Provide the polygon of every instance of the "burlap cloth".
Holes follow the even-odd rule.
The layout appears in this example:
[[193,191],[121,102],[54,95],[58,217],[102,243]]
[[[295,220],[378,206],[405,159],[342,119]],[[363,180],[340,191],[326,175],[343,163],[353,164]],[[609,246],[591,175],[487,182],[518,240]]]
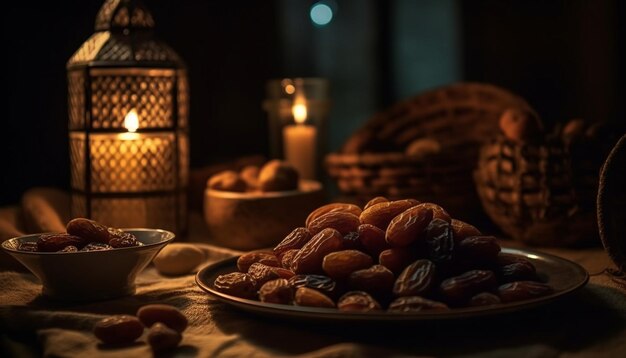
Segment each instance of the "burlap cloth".
[[[262,356],[351,357],[413,356],[520,357],[592,356],[626,357],[626,290],[602,271],[612,265],[602,248],[582,250],[551,249],[546,251],[580,263],[592,274],[590,283],[576,294],[545,306],[512,314],[461,320],[407,324],[314,324],[309,322],[274,320],[239,311],[212,298],[197,287],[193,275],[173,278],[159,275],[151,266],[138,277],[137,295],[116,300],[81,304],[62,304],[50,302],[40,296],[40,286],[35,277],[28,273],[5,270],[0,272],[0,356],[120,357],[149,356],[153,354],[143,338],[130,347],[112,348],[100,345],[91,332],[94,322],[109,314],[134,314],[140,306],[149,303],[167,303],[180,308],[191,321],[179,348],[161,356]],[[0,241],[25,230],[23,223],[28,211],[41,205],[23,206],[0,209]],[[191,240],[210,242],[200,216],[191,216]],[[238,253],[199,242],[208,253],[207,264]]]

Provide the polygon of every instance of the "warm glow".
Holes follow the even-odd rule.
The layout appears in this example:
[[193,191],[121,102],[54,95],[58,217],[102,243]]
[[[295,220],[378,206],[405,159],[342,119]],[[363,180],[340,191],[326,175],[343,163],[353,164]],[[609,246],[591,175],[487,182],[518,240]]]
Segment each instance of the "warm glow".
[[306,104],[303,99],[299,99],[297,98],[294,102],[292,109],[293,116],[296,123],[301,124],[305,122],[307,118],[307,109]]
[[285,92],[288,94],[293,94],[295,92],[295,88],[294,85],[290,84],[287,84],[284,88]]
[[130,132],[136,132],[139,126],[139,120],[138,115],[135,109],[131,109],[125,117],[124,122],[124,127]]

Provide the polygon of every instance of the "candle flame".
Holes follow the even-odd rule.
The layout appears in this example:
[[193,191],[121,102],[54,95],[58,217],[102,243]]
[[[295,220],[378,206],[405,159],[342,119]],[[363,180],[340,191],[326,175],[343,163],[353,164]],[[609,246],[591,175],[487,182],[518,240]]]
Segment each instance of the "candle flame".
[[131,109],[127,114],[125,117],[124,122],[124,127],[130,132],[134,132],[138,129],[139,125],[139,120],[138,115],[135,109]]
[[307,117],[308,114],[306,105],[303,99],[299,98],[300,99],[297,98],[294,102],[294,104],[292,108],[292,111],[294,119],[297,124],[302,124],[306,121]]

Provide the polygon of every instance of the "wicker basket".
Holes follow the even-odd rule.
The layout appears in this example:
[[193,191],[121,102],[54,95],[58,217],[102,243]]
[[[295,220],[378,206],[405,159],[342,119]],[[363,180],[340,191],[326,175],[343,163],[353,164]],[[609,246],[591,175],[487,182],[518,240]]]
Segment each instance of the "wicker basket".
[[521,143],[512,141],[500,135],[481,148],[478,167],[474,174],[475,183],[483,206],[488,215],[504,232],[516,239],[532,245],[551,246],[568,246],[597,241],[597,229],[594,212],[581,210],[573,185],[569,154],[561,142],[556,140],[539,143]]
[[[329,175],[335,180],[342,193],[356,202],[363,203],[375,196],[382,195],[391,198],[413,197],[420,200],[437,202],[460,218],[469,218],[477,211],[481,211],[472,178],[472,173],[477,162],[479,147],[485,139],[491,138],[498,133],[498,121],[501,114],[507,107],[531,110],[523,99],[493,85],[474,83],[459,83],[433,90],[398,103],[386,111],[377,114],[347,140],[339,153],[327,155],[326,164]],[[439,143],[441,150],[436,154],[416,157],[405,154],[408,146],[414,141],[425,138],[432,139]]]

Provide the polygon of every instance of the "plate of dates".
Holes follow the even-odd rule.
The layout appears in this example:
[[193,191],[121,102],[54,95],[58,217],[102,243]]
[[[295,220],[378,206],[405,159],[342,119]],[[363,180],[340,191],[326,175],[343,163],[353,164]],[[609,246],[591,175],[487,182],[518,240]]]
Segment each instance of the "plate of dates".
[[545,253],[523,249],[501,248],[496,237],[484,235],[474,226],[453,218],[440,206],[411,199],[391,201],[379,196],[362,208],[352,204],[335,203],[322,206],[311,213],[302,227],[296,228],[271,250],[250,252],[209,265],[198,272],[196,282],[200,288],[225,303],[250,312],[284,318],[330,321],[411,321],[461,318],[512,312],[548,303],[572,293],[586,284],[589,276],[586,270],[574,262]]

